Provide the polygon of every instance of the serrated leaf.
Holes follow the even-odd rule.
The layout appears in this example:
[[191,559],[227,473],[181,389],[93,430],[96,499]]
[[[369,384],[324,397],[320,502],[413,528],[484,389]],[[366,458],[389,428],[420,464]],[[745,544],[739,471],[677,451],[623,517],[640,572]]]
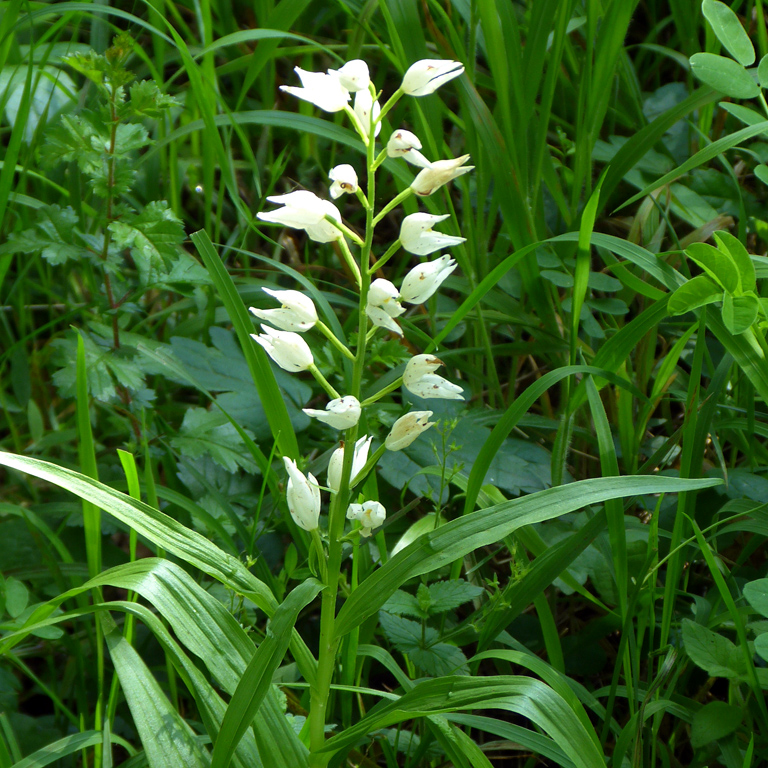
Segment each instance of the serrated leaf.
[[734,335],[742,334],[750,328],[756,320],[759,308],[759,301],[753,293],[741,296],[736,296],[726,293],[723,300],[722,316],[726,328]]
[[70,207],[62,208],[56,205],[42,207],[36,212],[37,220],[32,227],[19,233],[12,233],[8,238],[8,242],[0,248],[1,253],[10,253],[41,254],[44,259],[53,265],[58,265],[70,260],[76,260],[82,258],[90,258],[91,255],[82,243],[78,229],[79,219],[75,211]]
[[723,288],[716,285],[705,275],[700,275],[693,278],[678,288],[669,299],[668,306],[669,313],[674,316],[683,314],[699,307],[722,300],[723,296]]
[[427,614],[423,612],[416,597],[402,590],[398,589],[393,594],[381,608],[388,613],[397,616],[411,616],[417,618],[427,618]]
[[427,647],[414,649],[407,654],[413,663],[433,677],[437,678],[452,674],[469,674],[469,669],[467,665],[467,658],[460,648],[443,642],[439,642]]
[[695,713],[691,725],[691,745],[698,749],[709,743],[723,738],[734,732],[742,722],[744,712],[742,708],[730,705],[724,702],[716,701],[705,705]]
[[715,90],[727,96],[745,99],[758,97],[760,89],[750,73],[739,63],[729,58],[709,53],[696,53],[689,59],[693,73],[703,82]]
[[765,578],[752,581],[744,585],[743,592],[744,597],[754,609],[764,616],[768,618],[768,578]]
[[732,9],[719,0],[702,0],[702,13],[709,23],[717,38],[733,57],[744,67],[752,65],[755,60],[755,51],[750,39],[739,19]]
[[105,74],[109,68],[109,64],[105,56],[89,49],[86,53],[77,52],[63,58],[63,62],[97,84],[103,84]]
[[156,82],[152,80],[144,80],[130,87],[130,105],[133,111],[138,115],[154,118],[160,117],[168,108],[180,105],[179,101],[175,98],[162,92]]
[[[147,129],[140,123],[122,123],[117,126],[115,137],[114,155],[124,155],[142,148],[148,144],[151,143]],[[103,147],[106,150],[108,146]]]
[[462,578],[448,581],[440,581],[430,584],[428,588],[431,600],[430,613],[437,614],[452,610],[484,593],[484,588],[471,584]]
[[685,649],[692,661],[698,666],[706,671],[711,677],[737,678],[742,677],[746,672],[745,660],[741,651],[735,644],[725,637],[705,627],[685,618],[682,623],[682,632]]
[[85,113],[77,116],[63,115],[58,123],[47,130],[45,142],[41,149],[41,161],[44,166],[53,167],[65,162],[76,162],[81,170],[90,176],[104,172],[101,166],[105,147],[109,145],[109,135],[104,126],[97,127],[95,115]]
[[756,276],[754,264],[750,255],[741,241],[730,233],[726,231],[719,230],[713,233],[714,238],[718,245],[720,250],[728,253],[733,261],[736,265],[740,279],[740,290],[745,292],[748,291],[754,291],[756,287]]
[[179,436],[171,438],[171,445],[183,455],[193,459],[208,455],[218,464],[233,474],[239,468],[252,473],[257,470],[257,466],[245,449],[241,438],[233,426],[219,410],[209,411],[203,408],[190,408],[185,413]]
[[423,627],[422,623],[398,616],[393,616],[383,611],[379,615],[380,626],[388,640],[398,650],[404,653],[409,653],[417,649],[439,641],[439,635],[436,629],[428,626]]
[[685,254],[699,266],[713,279],[717,282],[728,292],[734,293],[738,290],[739,278],[738,268],[729,255],[706,243],[694,243],[685,249]]

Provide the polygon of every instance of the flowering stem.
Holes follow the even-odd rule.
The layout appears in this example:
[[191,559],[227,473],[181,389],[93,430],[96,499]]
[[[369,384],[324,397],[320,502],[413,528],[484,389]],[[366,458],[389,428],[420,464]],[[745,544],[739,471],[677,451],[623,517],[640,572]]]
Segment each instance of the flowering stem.
[[384,161],[387,158],[388,154],[386,149],[383,149],[376,158],[374,162],[373,169],[376,170]]
[[369,143],[367,131],[360,121],[356,112],[349,105],[345,105],[344,110],[347,115],[350,119],[356,131],[360,136],[367,149]]
[[326,213],[324,220],[331,224],[348,237],[359,246],[363,247],[363,240],[353,231],[347,227],[343,223],[336,220]]
[[409,186],[389,202],[377,215],[373,220],[374,226],[389,212],[395,207],[412,195],[414,194],[412,188]]
[[402,383],[402,377],[399,377],[388,385],[360,403],[361,408],[368,406],[376,402],[389,393],[394,391],[400,387]]
[[355,356],[351,352],[335,335],[323,322],[318,320],[314,327],[321,331],[337,350],[344,356],[351,360],[355,360]]
[[376,122],[381,122],[385,116],[394,106],[404,94],[401,88],[398,88],[384,105],[381,109],[380,114]]
[[372,274],[383,267],[392,256],[398,251],[401,246],[400,240],[398,239],[390,246],[383,256],[372,265],[369,270]]
[[343,238],[338,241],[342,252],[347,263],[354,276],[359,289],[362,287],[362,281],[359,267],[345,240]]
[[340,398],[340,395],[327,380],[314,363],[309,366],[307,370],[309,370],[318,382],[332,399],[336,399]]

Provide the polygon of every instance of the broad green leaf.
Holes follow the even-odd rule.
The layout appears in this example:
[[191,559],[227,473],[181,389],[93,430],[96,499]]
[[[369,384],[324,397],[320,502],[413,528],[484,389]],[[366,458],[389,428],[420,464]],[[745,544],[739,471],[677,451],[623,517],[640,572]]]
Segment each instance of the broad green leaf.
[[685,250],[685,254],[699,266],[728,292],[734,293],[738,290],[739,282],[739,272],[736,265],[727,254],[706,243],[693,243]]
[[755,60],[755,51],[750,39],[736,14],[724,3],[719,0],[702,0],[702,13],[710,24],[717,38],[733,57],[745,67],[753,64]]
[[108,613],[100,616],[108,649],[137,730],[152,768],[209,768],[209,758],[199,745],[194,733],[178,712],[169,702],[157,681],[134,649],[124,637]]
[[752,581],[744,585],[743,592],[744,597],[754,609],[764,616],[768,618],[768,578],[765,578]]
[[755,167],[754,172],[755,176],[762,182],[768,186],[768,166],[761,164]]
[[733,98],[748,99],[758,97],[760,89],[751,74],[739,63],[729,58],[710,53],[696,53],[689,59],[693,73],[704,83],[720,93]]
[[751,327],[756,320],[759,308],[759,301],[753,293],[741,296],[736,296],[726,293],[723,299],[723,307],[722,311],[723,321],[726,327],[732,334],[737,335],[744,333]]
[[5,609],[12,618],[16,618],[23,613],[27,606],[29,598],[29,594],[26,586],[20,581],[9,575],[5,581]]
[[759,63],[757,71],[758,75],[758,79],[762,87],[768,87],[768,53],[762,57]]
[[720,230],[713,233],[714,238],[718,245],[720,251],[728,253],[736,265],[740,279],[740,290],[744,292],[750,291],[754,291],[756,286],[756,276],[754,264],[748,252],[743,244],[735,237],[730,232]]
[[396,589],[409,579],[452,563],[477,548],[495,544],[522,526],[551,519],[593,504],[600,504],[608,499],[655,493],[690,491],[721,484],[720,480],[686,480],[664,477],[645,477],[628,476],[613,478],[595,478],[548,489],[465,515],[421,536],[390,559],[363,582],[346,601],[338,615],[335,630],[335,637],[342,637],[376,612]]
[[211,768],[227,768],[238,744],[258,712],[264,698],[270,689],[273,676],[286,653],[299,612],[316,597],[323,588],[323,584],[310,578],[294,589],[277,609],[268,626],[265,636],[244,673],[233,695],[221,725],[212,757]]
[[755,650],[760,657],[768,662],[768,633],[764,633],[756,637],[754,645],[755,646]]
[[[13,764],[12,768],[40,768],[63,759],[80,751],[103,743],[104,735],[101,731],[84,731],[79,733],[71,734],[43,747],[32,754]],[[124,748],[132,755],[135,751],[130,743],[118,736],[110,734],[111,742]]]
[[440,679],[424,681],[415,686],[396,701],[376,708],[360,721],[327,741],[320,751],[335,753],[342,752],[373,731],[410,719],[416,716],[477,709],[501,709],[521,715],[529,719],[561,746],[579,768],[603,768],[605,761],[594,731],[586,728],[565,700],[549,686],[539,680],[518,676],[491,676],[481,679],[459,676],[447,676]]
[[746,674],[745,660],[741,650],[727,638],[705,627],[685,618],[682,624],[682,632],[685,649],[692,661],[712,677],[739,678]]
[[706,275],[698,275],[679,287],[671,296],[668,303],[668,310],[671,315],[680,315],[707,304],[723,300],[723,288],[713,283]]
[[732,733],[740,726],[744,716],[744,709],[719,701],[715,701],[707,704],[697,711],[693,718],[691,726],[691,745],[698,749],[713,741],[721,739]]
[[463,579],[450,580],[434,582],[428,586],[428,590],[430,599],[429,610],[432,615],[452,610],[484,593],[483,588],[468,582]]
[[38,209],[34,226],[19,233],[11,233],[6,243],[0,247],[0,253],[23,253],[28,255],[39,254],[51,264],[56,265],[62,264],[69,260],[90,259],[91,256],[77,229],[79,222],[78,216],[71,207],[62,208],[56,204]]

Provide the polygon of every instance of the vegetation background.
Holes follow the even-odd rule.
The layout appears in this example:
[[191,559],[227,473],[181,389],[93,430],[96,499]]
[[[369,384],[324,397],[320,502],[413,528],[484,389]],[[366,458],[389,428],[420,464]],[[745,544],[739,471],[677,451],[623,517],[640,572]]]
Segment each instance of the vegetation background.
[[[753,63],[727,14],[717,35],[697,0],[311,0],[70,2],[0,2],[0,449],[0,679],[0,768],[52,765],[209,765],[211,742],[256,646],[289,639],[292,625],[266,635],[266,618],[311,572],[307,544],[285,511],[279,454],[303,455],[320,474],[336,438],[300,410],[319,401],[305,381],[278,370],[260,380],[252,348],[241,346],[247,305],[267,306],[262,285],[306,289],[347,333],[356,302],[340,255],[290,230],[263,229],[255,218],[269,196],[301,187],[326,195],[330,167],[360,161],[362,146],[347,128],[277,89],[295,83],[294,66],[320,71],[362,57],[387,98],[411,63],[428,57],[461,61],[467,73],[434,96],[402,102],[387,118],[384,134],[404,125],[419,134],[429,158],[470,154],[477,169],[423,204],[429,211],[453,213],[446,232],[467,238],[453,253],[460,267],[439,295],[407,318],[406,340],[376,341],[371,383],[433,341],[468,403],[431,405],[442,422],[406,451],[385,454],[372,481],[390,513],[386,528],[362,551],[360,583],[399,547],[450,521],[531,494],[530,517],[459,552],[448,545],[433,572],[399,580],[388,602],[348,635],[329,722],[335,724],[333,765],[398,766],[759,766],[768,762],[768,581],[766,577],[768,384],[762,280],[768,273],[768,210],[765,203],[768,113],[758,72],[739,90],[740,70],[695,77],[689,56],[720,53],[744,71],[768,53],[763,0],[729,1],[758,53]],[[233,758],[243,766],[304,766],[303,721],[309,704],[296,641],[266,679],[259,719]],[[317,604],[309,598],[293,612],[308,650],[317,648]],[[136,505],[19,455],[74,469],[148,505]],[[475,685],[418,699],[413,682],[461,677]],[[708,254],[717,291],[670,296],[700,273]],[[382,438],[402,407],[395,397],[379,410],[367,427]],[[127,104],[102,87],[105,63],[126,74]],[[408,170],[392,163],[380,199],[392,198],[412,180]],[[659,477],[709,480],[664,495]],[[369,710],[402,695],[400,716]],[[329,351],[317,364],[328,378],[341,375]],[[398,237],[394,214],[383,223],[382,242]],[[278,428],[267,396],[285,402]],[[719,258],[695,248],[705,241],[719,246]]]

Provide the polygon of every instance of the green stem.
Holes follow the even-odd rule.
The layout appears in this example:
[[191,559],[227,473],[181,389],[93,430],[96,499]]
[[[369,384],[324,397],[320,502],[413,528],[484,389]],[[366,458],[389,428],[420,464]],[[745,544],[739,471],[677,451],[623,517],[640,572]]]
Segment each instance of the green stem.
[[341,354],[351,360],[355,359],[354,355],[350,351],[323,322],[318,320],[315,325],[315,326],[332,344]]
[[333,399],[337,399],[341,397],[340,395],[327,380],[320,371],[314,364],[311,364],[308,369],[330,397]]
[[371,266],[369,271],[372,274],[383,267],[394,254],[398,251],[401,246],[400,240],[398,239],[388,248],[384,255],[380,258]]
[[362,287],[362,280],[359,266],[353,256],[346,241],[343,238],[338,241],[343,255],[355,278],[359,289]]
[[404,94],[401,88],[398,88],[384,105],[381,109],[379,116],[375,122],[381,122],[386,115],[394,106],[397,102]]
[[413,189],[409,186],[389,202],[377,215],[373,221],[374,226],[378,224],[381,219],[394,208],[402,202],[414,194]]
[[348,237],[359,246],[363,246],[364,242],[357,234],[341,222],[326,214],[324,220],[332,225]]

